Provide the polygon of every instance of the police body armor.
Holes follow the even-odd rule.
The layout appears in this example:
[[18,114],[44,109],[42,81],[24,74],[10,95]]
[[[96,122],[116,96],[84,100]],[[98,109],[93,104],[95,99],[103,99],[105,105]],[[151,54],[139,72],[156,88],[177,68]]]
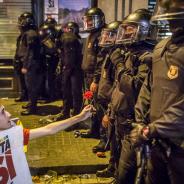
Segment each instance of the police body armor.
[[113,89],[113,87],[114,79],[112,78],[114,75],[113,65],[110,60],[109,55],[107,54],[104,62],[103,63],[101,73],[99,84],[98,91],[98,99],[107,102],[105,103],[109,103],[110,101]]
[[[152,91],[151,96],[151,105],[150,118],[151,122],[158,121],[165,115],[165,120],[163,123],[163,127],[160,123],[157,125],[159,129],[161,135],[167,138],[173,143],[183,148],[184,148],[183,130],[180,126],[179,122],[180,120],[182,124],[184,114],[183,109],[183,103],[182,99],[184,99],[184,89],[183,85],[184,73],[184,65],[183,61],[184,55],[184,40],[181,34],[181,38],[178,43],[172,43],[171,38],[163,39],[155,48],[153,54],[153,82],[151,90]],[[174,131],[170,132],[168,128],[169,124]],[[164,123],[166,124],[164,128]],[[162,69],[162,72],[159,70]],[[175,123],[176,120],[178,123]]]
[[98,39],[101,33],[101,31],[96,31],[98,32],[94,32],[90,33],[90,34],[86,41],[85,46],[85,50],[84,48],[85,52],[83,58],[82,65],[82,69],[86,72],[93,73],[95,69],[95,66],[97,61],[98,45]]
[[[26,68],[29,69],[30,67],[34,67],[36,70],[41,68],[42,64],[40,60],[40,43],[38,37],[38,35],[36,31],[32,29],[31,29],[27,31],[26,31],[21,35],[20,40],[19,46],[17,50],[16,56],[22,61],[23,65],[26,63]],[[31,62],[27,62],[27,58],[29,53],[27,53],[28,51],[28,45],[32,51],[33,53],[34,51],[34,56],[35,57],[31,58]]]
[[[115,113],[123,116],[126,118],[134,118],[134,107],[141,87],[145,77],[146,76],[149,69],[147,63],[142,62],[146,52],[147,53],[152,50],[153,45],[148,43],[144,43],[139,46],[139,49],[136,49],[126,54],[125,59],[125,67],[122,71],[122,77],[120,79],[117,83],[116,88],[119,88],[113,91],[112,99],[113,109]],[[116,100],[117,96],[119,96],[119,100]],[[120,76],[117,77],[121,77],[121,73]],[[139,59],[142,58],[141,60]]]

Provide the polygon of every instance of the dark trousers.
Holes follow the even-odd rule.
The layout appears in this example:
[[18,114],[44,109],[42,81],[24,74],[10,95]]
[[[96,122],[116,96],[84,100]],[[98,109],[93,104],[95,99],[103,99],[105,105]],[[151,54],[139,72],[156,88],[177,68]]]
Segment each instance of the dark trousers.
[[175,147],[171,149],[171,153],[169,157],[168,155],[167,157],[166,152],[159,144],[158,146],[157,144],[153,146],[151,150],[151,157],[149,160],[147,167],[148,168],[146,180],[145,184],[161,184],[165,183],[170,184],[180,184],[184,182],[184,150]]
[[130,140],[125,139],[123,141],[122,139],[122,144],[120,157],[118,169],[118,174],[117,183],[120,184],[134,184],[134,182],[136,174],[137,169],[136,166],[136,153],[134,149],[132,147],[129,141]]
[[117,139],[120,140],[121,140],[121,146],[119,162],[118,168],[117,179],[117,183],[120,184],[134,184],[137,168],[136,157],[136,153],[130,142],[128,138],[129,133],[131,129],[131,128],[127,121],[125,117],[118,115],[117,117],[116,115],[117,127]]
[[[96,135],[100,135],[100,140],[106,142],[107,140],[107,131],[102,125],[102,119],[104,115],[105,111],[107,108],[107,104],[101,103],[97,98],[97,92],[93,97],[93,104],[96,109],[96,114],[93,115],[91,119],[92,124],[91,125],[91,133]],[[85,86],[85,90],[89,90],[90,88],[90,86],[93,81],[93,72],[90,73],[86,72],[84,76],[85,76],[84,78]]]
[[108,126],[108,139],[110,139],[110,154],[109,167],[114,169],[117,173],[118,166],[119,164],[119,160],[121,147],[119,139],[117,137],[117,127],[116,123],[117,123],[116,121],[114,122]]
[[82,106],[82,89],[83,75],[82,70],[77,69],[69,70],[65,69],[62,74],[62,80],[63,98],[63,113],[65,116],[69,116],[70,114],[70,109],[74,108],[72,109],[74,110],[73,113],[74,115],[78,114],[81,110]]
[[25,80],[28,92],[29,101],[30,105],[30,108],[35,108],[37,103],[37,99],[40,92],[41,85],[43,81],[43,76],[41,71],[36,70],[35,71],[33,67],[32,69],[28,70],[28,71],[25,75]]
[[20,88],[20,97],[23,98],[27,99],[28,98],[28,94],[25,80],[25,75],[21,73],[19,73],[18,75],[17,73],[18,79],[18,80]]
[[53,99],[55,98],[55,93],[56,95],[55,91],[56,91],[55,87],[56,75],[56,68],[58,63],[58,59],[55,57],[48,57],[50,58],[46,58],[46,69],[45,80],[46,94],[48,98]]

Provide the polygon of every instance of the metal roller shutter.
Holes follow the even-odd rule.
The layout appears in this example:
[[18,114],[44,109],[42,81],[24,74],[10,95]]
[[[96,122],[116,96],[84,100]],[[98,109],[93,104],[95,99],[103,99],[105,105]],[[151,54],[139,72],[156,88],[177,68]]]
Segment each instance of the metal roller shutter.
[[12,60],[14,57],[16,45],[16,39],[19,33],[17,27],[17,19],[20,14],[26,11],[31,12],[32,10],[32,4],[31,0],[0,0],[0,96],[10,96],[17,91],[17,87],[14,75],[12,63]]

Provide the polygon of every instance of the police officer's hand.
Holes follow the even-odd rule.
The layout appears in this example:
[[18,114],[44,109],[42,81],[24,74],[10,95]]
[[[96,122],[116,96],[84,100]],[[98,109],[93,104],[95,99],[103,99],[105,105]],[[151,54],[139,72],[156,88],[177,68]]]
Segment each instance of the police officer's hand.
[[25,74],[27,73],[27,69],[26,68],[22,68],[21,71],[24,75]]
[[110,124],[110,120],[109,116],[105,114],[103,118],[102,119],[102,125],[104,128],[108,128],[109,124]]
[[125,57],[123,53],[122,55],[122,52],[120,48],[119,48],[112,52],[111,56],[110,54],[110,59],[112,63],[116,66],[119,62],[123,62],[124,61],[124,57]]
[[90,86],[90,91],[94,92],[93,93],[97,92],[98,86],[98,84],[94,82],[92,82]]
[[129,136],[131,143],[134,147],[138,147],[139,146],[148,140],[149,140],[148,136],[149,132],[149,127],[145,125],[140,123],[140,124],[137,123],[134,129],[131,131]]

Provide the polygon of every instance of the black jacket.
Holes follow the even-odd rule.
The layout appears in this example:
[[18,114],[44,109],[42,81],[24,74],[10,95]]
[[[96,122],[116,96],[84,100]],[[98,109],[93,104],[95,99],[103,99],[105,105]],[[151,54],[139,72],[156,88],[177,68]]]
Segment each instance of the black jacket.
[[42,66],[40,58],[40,42],[38,34],[34,29],[31,29],[24,32],[20,35],[18,39],[19,43],[16,45],[18,46],[16,50],[16,57],[23,63],[23,67],[27,69],[28,69],[28,71],[32,69],[33,67],[34,71],[36,69],[40,69]]
[[[117,65],[118,77],[117,75],[118,82],[115,88],[117,88],[112,96],[111,102],[112,110],[116,114],[124,117],[127,119],[132,118],[130,119],[134,119],[134,107],[136,103],[139,92],[142,85],[146,76],[150,69],[148,65],[145,61],[145,57],[146,59],[148,54],[149,55],[153,48],[153,44],[145,43],[144,42],[139,45],[131,48],[129,48],[129,51],[124,58],[123,65]],[[119,100],[117,99],[119,96]]]

